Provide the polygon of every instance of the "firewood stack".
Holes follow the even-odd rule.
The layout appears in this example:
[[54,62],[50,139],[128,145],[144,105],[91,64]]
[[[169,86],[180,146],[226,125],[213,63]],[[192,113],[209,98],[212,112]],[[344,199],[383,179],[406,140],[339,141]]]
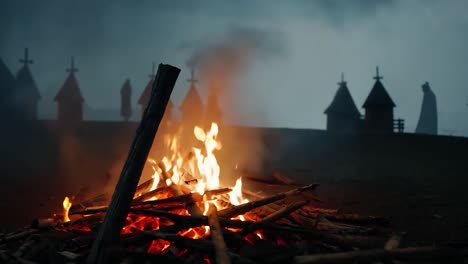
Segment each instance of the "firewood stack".
[[[243,191],[251,200],[247,203],[235,206],[231,204],[218,211],[215,207],[211,207],[206,216],[189,215],[187,207],[207,199],[218,199],[229,205],[224,196],[230,189],[211,190],[203,194],[191,193],[175,196],[173,190],[166,186],[157,189],[161,197],[168,197],[155,200],[143,201],[139,199],[148,187],[148,181],[140,185],[122,231],[120,244],[112,249],[111,263],[307,263],[377,263],[381,261],[399,260],[404,262],[456,259],[462,260],[466,255],[466,249],[462,246],[442,247],[400,248],[401,235],[394,232],[383,218],[344,213],[334,209],[317,208],[318,199],[311,201],[304,199],[314,197],[313,190],[318,187],[318,183],[303,186],[257,183],[246,178]],[[104,194],[81,202],[79,206],[73,206],[70,211],[71,222],[62,222],[62,215],[54,218],[37,219],[29,226],[16,232],[0,235],[0,263],[85,263],[97,231],[102,223],[107,207],[103,199]],[[287,191],[266,196],[266,190],[276,187]],[[254,191],[248,187],[263,184],[267,187],[261,192]],[[243,220],[239,219],[242,214]]]

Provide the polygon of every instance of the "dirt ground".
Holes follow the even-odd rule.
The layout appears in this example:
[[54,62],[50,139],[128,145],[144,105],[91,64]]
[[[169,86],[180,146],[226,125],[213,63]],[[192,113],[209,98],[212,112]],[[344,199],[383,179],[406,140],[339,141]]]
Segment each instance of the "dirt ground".
[[435,184],[431,185],[419,186],[400,184],[388,184],[353,182],[345,182],[341,183],[324,183],[318,191],[319,197],[325,201],[327,207],[338,208],[347,211],[370,215],[384,216],[390,220],[395,230],[406,232],[405,241],[411,245],[428,245],[444,243],[450,241],[468,241],[468,198],[461,186],[450,186],[443,188]]

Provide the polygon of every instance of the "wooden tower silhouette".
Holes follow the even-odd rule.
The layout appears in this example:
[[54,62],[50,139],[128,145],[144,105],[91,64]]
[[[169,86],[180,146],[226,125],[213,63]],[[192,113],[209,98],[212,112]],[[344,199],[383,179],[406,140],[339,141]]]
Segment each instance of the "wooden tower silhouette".
[[16,83],[14,91],[14,102],[17,107],[17,111],[21,118],[30,119],[37,119],[38,115],[38,102],[41,98],[39,90],[32,76],[32,74],[28,65],[34,63],[29,57],[28,47],[24,49],[24,58],[19,60],[23,65],[16,75]]
[[192,67],[191,72],[191,78],[186,81],[190,83],[190,87],[179,108],[181,112],[181,121],[183,125],[189,128],[193,128],[196,125],[201,125],[202,120],[203,122],[204,106],[201,97],[197,90],[196,83],[199,81],[195,79],[194,69]]
[[341,80],[338,84],[338,89],[331,103],[324,112],[327,116],[327,131],[338,133],[342,133],[357,132],[360,120],[361,115],[351,95],[347,86],[347,83],[344,79],[344,75],[342,72],[341,76]]
[[132,113],[131,98],[132,88],[130,83],[130,79],[127,79],[124,83],[120,91],[121,97],[121,109],[120,114],[122,118],[126,121],[128,121],[131,117]]
[[71,64],[70,68],[66,70],[69,74],[67,78],[64,83],[55,97],[55,100],[58,104],[58,121],[65,123],[74,123],[79,122],[83,120],[83,107],[84,99],[80,90],[75,74],[78,70],[74,64],[74,57],[71,57]]
[[393,133],[393,108],[396,106],[380,80],[384,79],[379,74],[379,68],[377,65],[376,70],[376,76],[373,78],[376,80],[372,89],[366,100],[363,105],[365,112],[366,128],[368,132],[375,133]]

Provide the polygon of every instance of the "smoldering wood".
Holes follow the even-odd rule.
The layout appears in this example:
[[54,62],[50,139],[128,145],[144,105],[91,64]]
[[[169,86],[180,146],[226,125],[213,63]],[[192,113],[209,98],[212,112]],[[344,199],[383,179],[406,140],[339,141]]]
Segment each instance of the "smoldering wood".
[[63,226],[66,227],[77,225],[91,225],[96,223],[100,221],[104,218],[104,215],[100,212],[95,212],[97,213],[90,214],[74,220],[68,221],[70,222],[63,223]]
[[273,222],[281,218],[286,216],[295,211],[299,209],[305,205],[309,203],[309,201],[302,201],[297,203],[296,203],[289,206],[285,207],[278,211],[270,215],[263,219],[261,220],[264,222]]
[[45,229],[52,228],[56,226],[60,223],[58,220],[59,219],[51,218],[36,218],[38,219],[34,219],[31,224],[31,228],[40,229]]
[[272,203],[276,201],[281,200],[289,196],[295,195],[305,191],[312,190],[318,187],[320,184],[311,184],[306,186],[301,187],[285,192],[268,197],[258,200],[235,206],[219,211],[218,215],[221,217],[230,218],[238,215],[243,214],[256,208],[265,205]]
[[210,252],[210,253],[214,251],[214,246],[212,241],[207,239],[195,239],[189,238],[174,234],[163,233],[161,232],[143,231],[142,234],[144,237],[152,239],[162,239],[171,242],[175,243],[178,247],[183,248],[188,248],[206,252]]
[[92,264],[107,263],[108,250],[119,238],[119,233],[122,228],[133,198],[145,163],[164,113],[171,94],[181,69],[168,65],[160,64],[154,81],[150,99],[135,137],[126,162],[124,166],[110,203],[108,210],[103,223],[100,228],[87,260],[87,264]]
[[94,206],[100,206],[104,205],[108,203],[110,197],[109,196],[107,193],[102,193],[104,194],[101,194],[91,198],[78,203],[77,204],[73,203],[69,211],[71,212],[76,211],[82,210],[82,209]]
[[[366,236],[352,235],[334,235],[308,228],[303,228],[299,226],[282,225],[274,224],[267,222],[259,222],[235,220],[233,219],[219,218],[219,222],[222,227],[239,228],[244,229],[243,234],[246,235],[252,231],[252,226],[257,230],[261,229],[282,232],[299,233],[311,239],[315,239],[323,241],[330,244],[338,246],[344,249],[351,249],[354,247],[370,248],[375,247],[383,247],[385,240],[381,238],[370,238]],[[149,216],[165,217],[175,223],[174,225],[163,227],[157,232],[168,233],[176,233],[185,229],[207,225],[209,224],[207,216],[197,217],[174,214],[162,211],[150,210],[135,210],[133,213]]]
[[288,215],[296,210],[297,210],[309,202],[307,201],[302,201],[289,206],[283,208],[271,214],[264,218],[260,221],[254,222],[249,228],[250,232],[258,229],[268,223],[273,223],[277,220],[287,216]]
[[96,207],[86,208],[83,210],[82,211],[70,212],[69,215],[89,215],[106,212],[108,209],[108,207],[106,206],[99,206],[101,207]]
[[159,194],[169,191],[169,188],[166,186],[161,186],[163,187],[159,187],[151,191],[143,193],[134,198],[133,202],[138,202],[147,200]]
[[227,254],[228,251],[224,239],[222,229],[220,225],[219,220],[217,214],[217,210],[214,205],[210,205],[208,212],[208,221],[211,235],[210,235],[214,245],[216,258],[216,264],[230,264],[231,262],[229,257]]
[[[154,201],[147,201],[143,202],[137,203],[130,208],[129,211],[130,212],[134,209],[140,208],[141,209],[146,208],[150,208],[156,210],[165,211],[169,211],[178,209],[182,209],[186,208],[186,205],[182,203],[176,203],[178,202],[170,203],[150,203]],[[98,207],[96,208],[87,208],[84,210],[71,213],[70,215],[84,215],[89,216],[100,213],[104,213],[108,211],[108,207]],[[69,225],[75,222],[71,221],[64,224],[65,226]]]

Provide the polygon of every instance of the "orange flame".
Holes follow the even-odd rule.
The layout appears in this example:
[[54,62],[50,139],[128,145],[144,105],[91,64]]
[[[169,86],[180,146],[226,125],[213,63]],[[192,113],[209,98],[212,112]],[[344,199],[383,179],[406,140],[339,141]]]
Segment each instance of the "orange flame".
[[64,212],[63,217],[63,221],[65,222],[69,222],[70,220],[69,215],[69,211],[72,205],[67,195],[64,199],[63,204],[63,210]]
[[[207,132],[200,127],[196,126],[193,131],[196,139],[204,144],[204,149],[198,148],[192,148],[192,151],[187,155],[183,155],[177,137],[166,138],[166,142],[172,153],[158,161],[148,158],[148,162],[153,169],[152,182],[151,186],[145,191],[138,195],[158,189],[158,185],[176,185],[185,193],[190,192],[204,195],[206,191],[222,188],[220,179],[221,169],[215,154],[215,150],[220,150],[222,146],[218,138],[219,127],[216,123],[212,123],[210,128]],[[249,201],[242,196],[242,179],[238,178],[231,192],[221,200],[214,199],[215,196],[204,196],[204,201],[196,204],[206,216],[210,204],[216,206],[218,210],[224,209],[229,203],[233,205],[239,205]],[[157,230],[163,225],[171,224],[169,220],[162,218],[128,214],[126,224],[122,229],[122,234],[132,233],[136,230]],[[180,231],[179,235],[195,239],[200,239],[210,235],[210,230],[209,226],[200,226]],[[170,242],[160,239],[152,240],[148,253],[160,253],[168,249],[170,245]],[[67,196],[63,202],[64,214],[64,222],[70,221],[68,214],[72,204]],[[167,198],[169,194],[163,191],[143,200],[147,201]],[[189,215],[188,211],[184,209],[178,209],[171,212],[183,215]],[[241,214],[238,219],[245,220]]]

